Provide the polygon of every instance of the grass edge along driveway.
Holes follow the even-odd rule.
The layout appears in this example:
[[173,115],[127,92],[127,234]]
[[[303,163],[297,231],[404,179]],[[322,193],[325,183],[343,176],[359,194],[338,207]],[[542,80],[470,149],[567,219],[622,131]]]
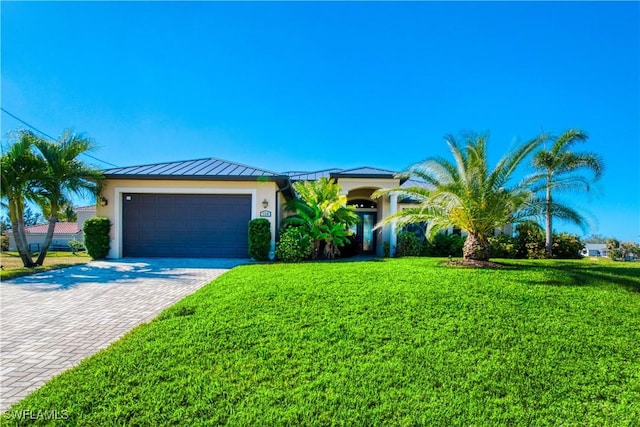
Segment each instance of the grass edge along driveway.
[[638,425],[640,414],[640,264],[585,261],[508,261],[510,269],[484,270],[444,267],[435,259],[411,258],[363,262],[254,265],[238,267],[170,308],[149,324],[141,325],[112,346],[57,377],[5,413],[4,422],[47,424],[46,419],[20,420],[20,411],[55,410],[69,422],[87,425],[138,424],[221,425]]

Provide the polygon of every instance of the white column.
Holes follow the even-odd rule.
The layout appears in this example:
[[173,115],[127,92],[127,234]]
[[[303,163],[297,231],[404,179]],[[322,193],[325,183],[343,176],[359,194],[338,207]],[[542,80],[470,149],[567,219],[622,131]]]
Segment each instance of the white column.
[[[390,242],[391,256],[394,256],[397,242],[397,234],[395,221],[390,224]],[[398,209],[397,198],[397,194],[391,192],[390,197],[390,215],[396,214]]]

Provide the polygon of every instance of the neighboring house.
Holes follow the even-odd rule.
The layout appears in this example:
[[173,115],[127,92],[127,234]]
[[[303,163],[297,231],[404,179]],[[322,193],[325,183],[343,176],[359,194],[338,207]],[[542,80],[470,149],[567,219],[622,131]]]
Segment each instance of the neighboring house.
[[608,257],[608,249],[606,248],[606,244],[600,243],[586,243],[584,248],[581,252],[582,256],[603,257]]
[[336,179],[347,198],[348,204],[354,206],[362,221],[354,230],[362,251],[382,256],[384,242],[390,242],[392,249],[396,243],[396,233],[389,225],[373,231],[377,222],[396,211],[403,202],[394,194],[375,199],[370,198],[375,190],[405,185],[405,181],[394,177],[396,172],[368,167],[349,169],[330,169],[312,172],[306,171],[294,171],[279,173],[213,158],[108,169],[104,171],[107,179],[101,202],[97,208],[97,215],[108,217],[112,222],[110,258],[147,256],[166,257],[235,257],[244,258],[248,256],[248,222],[254,218],[266,218],[271,223],[272,241],[274,245],[278,226],[282,218],[291,214],[283,208],[285,201],[293,197],[292,183],[303,180],[314,180],[324,177]]
[[[83,236],[82,227],[86,219],[95,216],[96,212],[95,206],[73,208],[77,215],[77,222],[60,222],[56,223],[50,249],[56,249],[60,248],[68,249],[68,242],[72,240],[83,241]],[[40,224],[31,226],[25,227],[25,231],[28,245],[32,251],[38,251],[44,242],[48,228],[48,224]],[[17,250],[12,232],[10,229],[5,232],[9,237],[9,250],[13,251]]]

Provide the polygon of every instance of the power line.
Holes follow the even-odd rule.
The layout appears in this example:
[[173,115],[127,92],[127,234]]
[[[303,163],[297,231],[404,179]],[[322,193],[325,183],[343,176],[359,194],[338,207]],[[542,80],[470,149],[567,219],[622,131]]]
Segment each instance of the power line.
[[[40,130],[18,117],[13,114],[2,107],[0,107],[0,110],[16,120],[37,132],[53,141],[57,139]],[[118,167],[118,166],[109,162],[105,161],[86,153],[81,154],[98,161],[114,167]]]

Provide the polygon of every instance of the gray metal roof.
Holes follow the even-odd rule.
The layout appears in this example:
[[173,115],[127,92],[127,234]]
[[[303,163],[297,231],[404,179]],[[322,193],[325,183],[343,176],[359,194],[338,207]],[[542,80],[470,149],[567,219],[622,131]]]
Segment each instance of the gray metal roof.
[[376,168],[368,167],[364,167],[343,170],[330,174],[333,176],[340,177],[349,177],[347,176],[370,178],[393,178],[397,172]]
[[297,171],[285,172],[289,177],[292,181],[314,181],[323,178],[328,178],[332,175],[330,174],[341,171],[341,169],[335,168],[312,172],[306,171]]
[[112,168],[103,171],[107,178],[127,178],[150,179],[159,179],[164,177],[174,179],[178,178],[189,179],[220,179],[253,180],[263,177],[269,177],[275,179],[286,179],[286,176],[274,172],[245,165],[215,158],[207,158],[195,160],[170,162],[124,167]]

